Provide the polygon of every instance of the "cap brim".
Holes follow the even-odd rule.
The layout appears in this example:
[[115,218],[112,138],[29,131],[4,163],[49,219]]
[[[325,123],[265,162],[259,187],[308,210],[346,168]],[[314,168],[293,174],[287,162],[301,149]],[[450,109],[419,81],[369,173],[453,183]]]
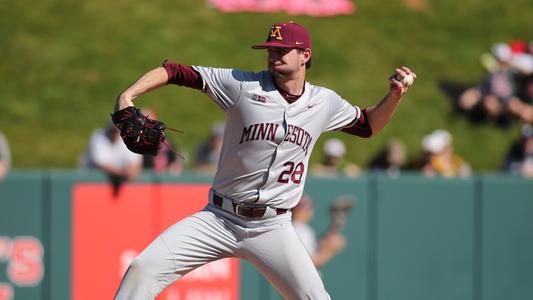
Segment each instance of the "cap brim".
[[265,49],[270,47],[285,48],[296,48],[295,46],[291,46],[286,44],[274,42],[268,42],[264,43],[258,44],[251,46],[251,48],[256,49]]

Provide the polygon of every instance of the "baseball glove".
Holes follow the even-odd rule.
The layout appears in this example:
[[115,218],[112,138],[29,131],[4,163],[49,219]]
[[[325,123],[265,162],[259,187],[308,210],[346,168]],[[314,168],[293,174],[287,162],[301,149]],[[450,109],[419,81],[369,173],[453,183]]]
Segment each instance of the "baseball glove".
[[350,197],[345,196],[341,196],[335,200],[330,206],[330,215],[331,219],[330,226],[330,230],[335,231],[341,231],[344,227],[348,218],[348,215],[352,208],[355,200]]
[[132,106],[131,106],[115,112],[111,115],[113,123],[120,129],[122,139],[130,151],[140,154],[157,155],[165,139],[165,133],[166,125],[162,122],[151,119],[147,116],[141,113],[140,110]]

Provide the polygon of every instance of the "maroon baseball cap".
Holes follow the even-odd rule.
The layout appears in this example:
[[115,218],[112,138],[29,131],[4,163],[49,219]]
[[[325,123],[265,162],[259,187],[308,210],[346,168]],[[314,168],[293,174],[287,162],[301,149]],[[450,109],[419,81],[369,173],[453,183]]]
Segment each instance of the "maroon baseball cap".
[[281,22],[273,24],[270,30],[265,43],[256,44],[251,47],[254,49],[264,49],[270,47],[288,48],[311,49],[312,44],[311,42],[311,38],[307,30],[303,26],[291,21],[287,22]]

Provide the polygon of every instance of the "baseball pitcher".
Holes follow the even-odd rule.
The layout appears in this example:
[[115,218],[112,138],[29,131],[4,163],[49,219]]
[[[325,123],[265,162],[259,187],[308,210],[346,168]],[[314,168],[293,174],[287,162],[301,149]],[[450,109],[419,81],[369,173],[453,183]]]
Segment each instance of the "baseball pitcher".
[[163,139],[164,124],[154,124],[144,118],[134,106],[134,102],[143,94],[169,84],[173,84],[201,90],[226,113],[225,133],[217,171],[208,197],[209,203],[204,209],[170,226],[133,260],[122,280],[114,299],[153,299],[166,287],[197,267],[222,258],[235,257],[247,260],[260,271],[285,299],[331,299],[309,255],[295,233],[291,220],[291,210],[302,196],[311,152],[322,132],[336,130],[360,137],[369,137],[379,132],[390,119],[416,75],[406,67],[397,68],[388,79],[390,87],[385,97],[374,106],[363,109],[352,105],[333,91],[307,82],[304,77],[312,62],[312,43],[308,30],[295,22],[279,22],[270,27],[266,41],[251,48],[267,50],[267,69],[259,72],[247,72],[239,70],[187,65],[167,62],[143,75],[120,95],[116,101],[113,119],[131,150],[157,152],[158,145]]

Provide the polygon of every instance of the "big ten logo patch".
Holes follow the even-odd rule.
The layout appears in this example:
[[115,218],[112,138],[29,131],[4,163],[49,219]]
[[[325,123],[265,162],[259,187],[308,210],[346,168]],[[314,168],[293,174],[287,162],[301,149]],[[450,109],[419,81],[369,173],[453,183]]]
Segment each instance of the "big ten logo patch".
[[44,265],[43,261],[44,253],[44,249],[42,243],[37,238],[30,236],[21,236],[13,238],[10,238],[6,236],[0,236],[0,262],[5,262],[7,278],[15,285],[21,287],[29,287],[38,285],[42,280],[44,273]]

